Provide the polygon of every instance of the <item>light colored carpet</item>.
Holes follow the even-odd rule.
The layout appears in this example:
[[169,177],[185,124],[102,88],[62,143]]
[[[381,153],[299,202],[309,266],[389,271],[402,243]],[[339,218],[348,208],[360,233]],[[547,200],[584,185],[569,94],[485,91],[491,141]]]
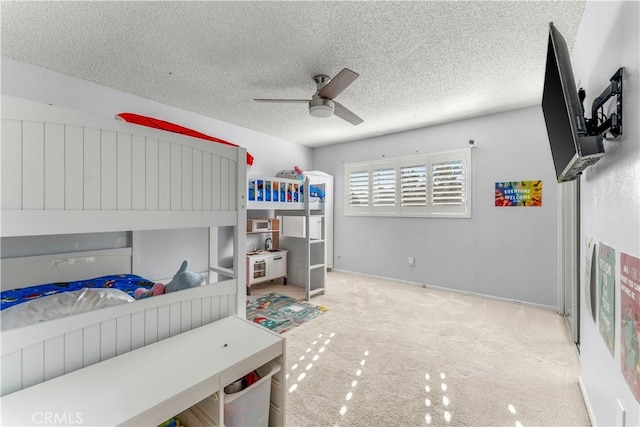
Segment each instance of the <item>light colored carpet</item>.
[[325,314],[287,333],[287,425],[296,427],[309,426],[584,426],[590,423],[578,385],[579,363],[575,347],[570,341],[563,318],[554,312],[518,304],[430,289],[343,272],[330,272],[325,294],[313,298],[311,302],[329,307]]

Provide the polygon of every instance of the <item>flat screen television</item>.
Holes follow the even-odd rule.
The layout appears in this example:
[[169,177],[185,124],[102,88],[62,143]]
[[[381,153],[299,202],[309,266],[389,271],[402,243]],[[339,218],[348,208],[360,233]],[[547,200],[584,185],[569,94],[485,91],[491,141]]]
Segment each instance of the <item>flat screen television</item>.
[[545,119],[549,141],[558,182],[564,182],[577,179],[587,167],[597,162],[604,154],[604,148],[601,135],[588,135],[581,101],[578,96],[566,41],[554,25],[549,23],[549,35],[542,103],[543,114]]

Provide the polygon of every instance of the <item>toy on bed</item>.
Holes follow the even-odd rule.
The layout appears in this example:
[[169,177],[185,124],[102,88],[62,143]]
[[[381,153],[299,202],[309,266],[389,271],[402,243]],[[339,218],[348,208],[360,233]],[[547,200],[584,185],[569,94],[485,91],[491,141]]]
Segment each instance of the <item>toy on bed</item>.
[[275,176],[281,178],[291,179],[304,181],[305,177],[304,173],[301,168],[297,167],[299,166],[294,166],[294,169],[287,169],[279,171]]
[[[275,176],[278,178],[283,178],[287,179],[298,180],[304,182],[305,178],[303,171],[298,166],[294,166],[294,169],[287,169],[279,171]],[[293,202],[303,201],[298,199],[298,189],[303,187],[295,184],[289,184],[286,190],[286,199],[288,202],[295,201]]]
[[[280,178],[288,180],[287,182],[278,181],[277,179],[263,179],[256,177],[248,181],[248,201],[281,202],[304,202],[304,184],[306,177],[302,169],[295,165],[293,169],[285,169],[280,171],[275,174],[275,178]],[[310,184],[310,202],[317,201],[312,199],[314,198],[323,201],[325,196],[324,190]],[[292,183],[291,180],[300,182]]]
[[[282,170],[277,173],[276,177],[286,178],[290,179],[294,179],[304,181],[306,178],[302,169],[295,165],[293,170]],[[325,194],[323,190],[315,186],[310,185],[310,197],[320,198],[320,200],[324,200]],[[304,187],[300,190],[302,191]],[[288,191],[291,192],[291,189]]]
[[154,284],[151,289],[145,288],[139,288],[134,291],[134,299],[140,299],[160,295],[166,293],[173,292],[194,287],[200,286],[205,284],[205,279],[198,273],[188,271],[189,267],[189,261],[185,260],[178,271],[170,282],[166,285],[159,283]]

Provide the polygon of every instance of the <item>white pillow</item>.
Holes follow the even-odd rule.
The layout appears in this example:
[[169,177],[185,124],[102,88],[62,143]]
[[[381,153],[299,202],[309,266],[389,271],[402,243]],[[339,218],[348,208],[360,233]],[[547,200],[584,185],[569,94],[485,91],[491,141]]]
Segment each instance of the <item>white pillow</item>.
[[43,297],[13,306],[1,311],[1,330],[7,330],[21,327],[41,322],[60,318],[130,302],[135,301],[133,297],[124,292],[117,289],[105,288],[85,288],[80,290],[60,293]]

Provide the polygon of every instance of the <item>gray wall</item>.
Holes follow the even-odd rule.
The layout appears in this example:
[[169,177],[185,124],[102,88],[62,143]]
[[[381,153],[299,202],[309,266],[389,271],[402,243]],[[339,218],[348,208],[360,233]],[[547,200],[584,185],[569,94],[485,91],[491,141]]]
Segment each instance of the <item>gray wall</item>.
[[586,286],[586,251],[588,239],[593,238],[616,249],[615,312],[614,324],[616,330],[614,354],[610,353],[585,303],[585,298],[581,298],[581,378],[587,393],[587,401],[596,425],[621,425],[621,416],[617,409],[619,401],[625,411],[626,426],[640,426],[640,402],[634,398],[621,373],[621,342],[620,271],[619,256],[621,251],[639,257],[640,253],[640,68],[640,3],[636,2],[588,2],[582,20],[572,54],[573,68],[577,85],[586,88],[586,106],[605,89],[612,74],[621,66],[625,67],[623,85],[623,117],[624,135],[617,140],[605,141],[606,155],[581,178],[581,269],[583,294]]
[[[557,185],[543,115],[539,106],[401,133],[313,149],[313,167],[335,176],[335,223],[334,264],[336,268],[526,302],[556,308],[558,303],[556,271],[557,266]],[[472,151],[473,173],[473,189],[472,219],[344,217],[344,163],[452,150],[467,147],[471,138],[479,144]],[[495,181],[543,180],[543,207],[520,207],[500,208],[494,206]],[[408,256],[415,256],[415,267],[408,267]]]

